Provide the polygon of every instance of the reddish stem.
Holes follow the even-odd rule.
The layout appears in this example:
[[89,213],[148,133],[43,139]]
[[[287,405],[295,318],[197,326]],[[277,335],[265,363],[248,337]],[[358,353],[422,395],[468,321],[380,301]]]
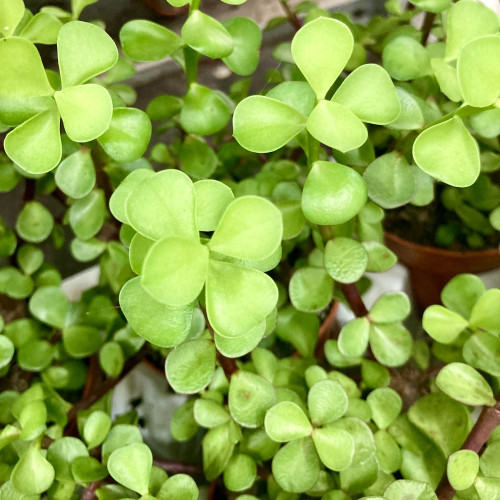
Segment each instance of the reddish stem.
[[153,460],[153,464],[169,473],[176,474],[181,473],[186,474],[192,476],[203,476],[203,470],[202,465],[179,462],[167,459],[157,458],[155,457]]
[[422,45],[425,46],[427,45],[428,39],[433,26],[436,15],[434,14],[436,13],[426,12],[421,30],[422,34]]
[[302,21],[298,18],[298,17],[290,8],[287,2],[285,1],[281,1],[278,3],[280,3],[285,13],[289,23],[293,26],[296,31],[300,30],[300,29],[303,25]]
[[[462,449],[471,450],[479,454],[495,429],[500,425],[500,394],[497,398],[497,403],[492,407],[484,407],[477,421],[462,447]],[[445,473],[441,482],[436,492],[439,500],[451,500],[455,493],[455,489],[451,486]]]
[[327,341],[335,332],[337,328],[336,317],[338,309],[339,303],[334,300],[327,316],[321,325],[319,331],[317,344],[314,355],[318,362],[321,362],[324,358],[324,348]]
[[355,283],[349,283],[345,284],[341,284],[341,289],[352,311],[356,317],[363,317],[367,315],[368,311],[357,288]]

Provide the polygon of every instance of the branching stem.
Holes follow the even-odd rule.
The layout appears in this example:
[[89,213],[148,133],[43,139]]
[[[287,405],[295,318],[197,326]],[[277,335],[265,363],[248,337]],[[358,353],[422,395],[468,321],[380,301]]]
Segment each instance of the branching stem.
[[368,311],[358,290],[355,283],[349,283],[345,284],[341,284],[341,289],[352,311],[356,317],[363,317],[367,315]]

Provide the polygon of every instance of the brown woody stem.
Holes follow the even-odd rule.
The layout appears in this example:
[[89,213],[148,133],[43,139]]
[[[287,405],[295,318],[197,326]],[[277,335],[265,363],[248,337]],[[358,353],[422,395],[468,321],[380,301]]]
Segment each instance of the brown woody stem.
[[327,316],[321,325],[319,331],[317,344],[314,355],[318,362],[321,362],[324,358],[324,348],[327,341],[332,335],[335,332],[337,323],[336,322],[336,316],[338,308],[339,303],[335,300],[332,304]]
[[[471,450],[480,454],[484,446],[493,432],[500,424],[500,394],[497,398],[497,403],[492,407],[484,407],[477,421],[462,447],[462,449]],[[445,473],[441,482],[436,492],[439,500],[451,500],[455,493],[455,489],[451,486]]]
[[356,317],[363,317],[367,315],[368,311],[358,290],[355,283],[350,283],[346,284],[341,284],[341,289],[352,311]]
[[298,18],[298,17],[290,8],[287,2],[285,1],[281,1],[278,3],[280,3],[285,13],[289,23],[293,26],[293,27],[297,32],[303,25],[302,21]]
[[203,470],[202,466],[198,464],[194,464],[179,462],[167,459],[157,458],[155,457],[153,460],[153,465],[160,468],[169,473],[175,474],[180,473],[186,474],[192,476],[203,476]]
[[433,26],[436,15],[435,14],[430,12],[426,12],[422,26],[421,30],[422,34],[422,45],[425,46],[427,45],[428,39]]

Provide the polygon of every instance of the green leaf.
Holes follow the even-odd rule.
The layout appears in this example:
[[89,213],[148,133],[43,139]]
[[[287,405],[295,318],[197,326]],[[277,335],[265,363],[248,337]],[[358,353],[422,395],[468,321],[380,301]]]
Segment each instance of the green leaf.
[[367,129],[360,119],[349,109],[338,103],[331,101],[321,100],[314,108],[307,121],[307,130],[313,137],[324,144],[344,153],[362,146],[366,141],[368,137]]
[[177,170],[164,170],[146,178],[133,188],[126,202],[126,215],[130,225],[137,231],[150,239],[157,240],[173,236],[198,241],[199,237],[195,217],[195,191],[191,181],[187,175]]
[[479,147],[459,117],[455,117],[424,130],[416,139],[413,146],[413,156],[417,164],[424,172],[445,183],[457,187],[467,187],[474,183],[480,172]]
[[165,366],[166,373],[169,383],[176,392],[186,394],[190,394],[198,392],[208,385],[213,375],[215,367],[215,346],[211,340],[205,340],[199,339],[185,342],[172,351],[168,355]]
[[303,130],[306,124],[306,117],[287,104],[273,98],[261,96],[250,96],[241,101],[236,107],[233,118],[234,137],[242,147],[250,151],[258,153],[266,153],[281,148]]
[[[139,169],[132,171],[118,186],[111,196],[109,203],[110,210],[114,217],[122,223],[129,224],[128,218],[126,212],[126,202],[131,192],[145,179],[154,175],[154,171],[149,169],[139,168]],[[57,172],[56,174],[56,182],[57,180]]]
[[474,482],[474,488],[478,495],[481,500],[486,500],[496,498],[498,498],[500,491],[500,479],[496,478],[488,477],[480,477],[482,476],[476,478]]
[[233,40],[231,35],[220,22],[196,9],[190,15],[188,19],[183,25],[181,31],[182,38],[192,49],[201,54],[213,59],[225,58],[231,54],[233,50]]
[[16,232],[26,241],[34,243],[38,243],[46,240],[52,231],[54,222],[52,215],[47,209],[47,208],[37,201],[30,201],[25,203],[20,213],[16,222]]
[[366,64],[359,67],[347,76],[335,93],[331,100],[349,109],[359,118],[365,122],[381,125],[385,125],[394,121],[398,116],[401,110],[400,102],[394,86],[390,77],[382,67],[375,64]]
[[368,254],[368,261],[366,270],[370,272],[381,272],[386,271],[395,265],[397,261],[397,256],[384,245],[376,241],[364,241],[362,244]]
[[89,239],[96,235],[100,230],[104,222],[106,214],[106,202],[103,190],[93,190],[86,196],[75,202],[68,211],[70,225],[77,237],[83,240]]
[[60,163],[55,172],[55,181],[58,187],[68,196],[75,199],[79,199],[88,195],[94,187],[96,179],[96,175],[94,165],[91,156],[90,151],[86,149],[80,149],[66,158]]
[[496,13],[492,10],[479,2],[459,2],[453,5],[448,14],[447,23],[446,59],[458,59],[461,50],[466,44],[475,39],[483,36],[497,33],[500,26],[500,22]]
[[71,3],[71,8],[73,15],[73,16],[77,20],[84,8],[97,2],[99,0],[72,0]]
[[325,425],[341,418],[347,410],[348,406],[348,399],[345,391],[339,382],[326,379],[317,382],[310,388],[307,401],[310,415],[312,423],[316,426],[321,425]]
[[237,440],[234,435],[234,430],[232,421],[208,431],[205,435],[202,442],[203,460],[203,468],[206,479],[211,481],[221,474],[227,465],[233,452]]
[[441,90],[451,101],[458,102],[462,100],[462,94],[458,80],[457,69],[449,64],[444,59],[433,58],[430,62],[433,71]]
[[468,411],[465,406],[440,393],[432,393],[422,397],[409,409],[408,416],[411,422],[435,442],[446,456],[460,449],[469,432],[470,418]]
[[327,242],[324,252],[324,266],[329,275],[336,281],[343,283],[352,283],[357,281],[361,278],[365,271],[368,260],[368,256],[362,245],[357,241],[350,238],[341,237],[337,237]]
[[226,357],[234,358],[243,356],[249,353],[259,344],[266,332],[267,321],[264,321],[257,325],[242,335],[235,337],[227,337],[220,335],[216,332],[214,332],[214,340],[218,351]]
[[147,20],[139,19],[135,19],[124,24],[120,31],[119,36],[123,51],[128,57],[135,61],[158,61],[169,56],[184,45],[183,40],[174,32],[156,23]]
[[266,411],[276,403],[276,396],[274,388],[269,381],[258,375],[245,371],[239,371],[231,376],[228,397],[228,403],[232,418],[239,424],[245,427],[254,428],[260,427],[264,422]]
[[136,277],[127,282],[120,291],[119,300],[120,306],[131,327],[141,336],[153,344],[160,347],[173,347],[181,343],[188,335],[193,314],[193,304],[179,308],[170,307],[155,300],[142,287],[140,277]]
[[21,273],[17,268],[8,266],[6,267],[0,268],[0,291],[5,294],[14,299],[24,299],[28,297],[33,290],[34,284],[32,278]]
[[315,105],[316,99],[314,91],[308,83],[303,81],[286,81],[279,84],[268,92],[266,93],[267,97],[280,101],[293,108],[304,116],[308,116],[312,111]]
[[301,408],[295,403],[287,401],[283,401],[278,403],[268,410],[266,414],[264,423],[266,432],[271,439],[278,442],[287,442],[311,435],[313,428],[307,417]]
[[233,41],[233,49],[230,55],[223,58],[223,61],[232,72],[240,76],[249,76],[256,70],[259,60],[259,51],[262,39],[262,34],[260,28],[253,20],[243,17],[237,17],[226,20],[222,23],[224,27],[231,36]]
[[416,181],[412,169],[406,160],[404,156],[396,152],[391,152],[379,157],[368,166],[364,171],[363,176],[367,184],[369,197],[376,203],[383,208],[389,209],[401,206],[409,202],[415,194],[416,190]]
[[12,484],[16,490],[25,495],[39,495],[48,489],[52,484],[54,480],[54,469],[50,463],[42,456],[39,449],[36,445],[31,445],[22,455],[12,471],[11,478]]
[[151,123],[148,116],[143,111],[133,108],[114,108],[113,115],[109,127],[105,133],[98,138],[99,143],[108,155],[116,161],[121,163],[128,162],[132,162],[140,158],[145,152],[149,144],[152,130]]
[[252,196],[244,196],[234,200],[226,209],[213,236],[208,245],[211,250],[232,257],[245,260],[262,260],[272,255],[280,245],[283,230],[281,213],[272,203],[263,198]]
[[370,310],[369,316],[371,320],[377,323],[385,323],[400,322],[407,318],[410,313],[411,307],[408,296],[403,292],[387,292],[378,298],[377,300]]
[[100,136],[108,129],[113,113],[113,105],[108,91],[102,86],[95,84],[86,84],[69,87],[55,93],[54,97],[57,103],[60,114],[63,121],[65,130],[69,138],[76,142],[88,142]]
[[0,369],[2,369],[7,366],[8,366],[13,357],[15,350],[14,345],[10,339],[4,335],[0,335]]
[[111,417],[106,412],[98,410],[91,413],[87,418],[83,427],[83,437],[87,444],[89,449],[95,448],[95,447],[100,445],[105,439],[109,432],[112,424]]
[[329,426],[330,428],[341,429],[348,432],[354,440],[354,455],[352,461],[352,466],[363,464],[374,455],[376,449],[373,434],[371,430],[366,423],[357,418],[350,417],[348,418],[344,418],[336,421]]
[[211,135],[223,129],[228,123],[230,119],[231,113],[226,100],[218,93],[204,86],[193,83],[186,94],[179,118],[181,127],[188,133],[200,135]]
[[152,121],[161,121],[168,120],[177,115],[181,111],[183,104],[182,99],[171,95],[160,95],[151,100],[146,108],[146,112]]
[[341,354],[347,357],[358,357],[362,356],[368,346],[370,325],[369,321],[365,318],[356,318],[345,324],[341,329],[338,341],[338,348]]
[[0,0],[0,32],[5,38],[13,36],[16,28],[23,18],[25,10],[24,4],[22,0]]
[[218,403],[209,399],[196,399],[193,409],[194,418],[199,425],[206,428],[213,428],[228,422],[231,418],[228,412]]
[[306,267],[298,270],[293,274],[289,284],[289,290],[290,300],[292,304],[297,310],[305,312],[316,312],[322,310],[331,302],[334,283],[330,276],[323,269],[311,267]]
[[30,314],[43,323],[47,324],[56,328],[64,328],[69,305],[68,301],[64,293],[59,287],[53,286],[46,286],[36,290],[30,299],[29,304]]
[[326,225],[341,224],[346,222],[357,214],[365,204],[367,199],[367,187],[362,177],[353,169],[340,164],[323,161],[319,161],[314,163],[305,183],[302,198],[302,207],[304,214],[309,221],[317,224]]
[[104,464],[107,464],[110,455],[116,450],[124,446],[135,443],[142,443],[142,436],[138,427],[134,425],[118,424],[113,426],[102,446],[102,460]]
[[463,357],[467,363],[494,376],[500,376],[500,340],[495,336],[488,332],[482,331],[471,336],[465,343],[463,347]]
[[351,465],[354,453],[354,441],[350,434],[345,430],[333,428],[318,428],[313,430],[312,438],[320,459],[324,465],[335,471],[341,471],[346,469]]
[[429,484],[424,482],[411,480],[397,480],[390,484],[386,489],[384,493],[384,499],[389,500],[400,500],[403,498],[410,500],[437,500],[437,497]]
[[376,359],[381,363],[387,366],[401,366],[409,359],[412,349],[412,339],[410,333],[402,326],[396,323],[382,324],[372,325],[370,329],[370,344]]
[[283,220],[283,240],[295,238],[297,236],[301,233],[305,225],[305,218],[302,211],[300,200],[283,200],[275,203],[277,207],[281,212]]
[[494,397],[493,392],[489,384],[478,371],[464,363],[455,362],[445,366],[439,373],[436,380],[436,384],[445,394],[458,401],[473,406],[479,406],[486,405],[490,406],[494,405],[496,401]]
[[316,343],[319,326],[319,321],[317,315],[300,312],[291,307],[280,310],[276,332],[278,337],[292,344],[303,357],[312,357]]
[[132,269],[135,273],[139,275],[143,273],[143,267],[144,261],[148,253],[151,248],[156,242],[150,239],[143,236],[139,233],[135,233],[130,242],[129,249],[129,254],[130,264]]
[[102,369],[108,377],[115,378],[119,376],[123,369],[124,365],[124,354],[122,348],[118,342],[109,341],[105,343],[101,348],[99,352],[99,363]]
[[17,259],[19,266],[23,272],[29,275],[33,273],[38,270],[43,263],[44,259],[44,255],[42,250],[38,247],[33,245],[25,244],[18,249],[17,254]]
[[48,44],[56,44],[59,31],[63,24],[59,19],[46,12],[39,12],[32,17],[22,30],[20,36],[33,42],[33,43]]
[[459,314],[463,317],[469,319],[473,307],[486,290],[484,284],[478,276],[471,274],[459,274],[451,279],[445,286],[441,293],[441,300],[445,307]]
[[500,38],[496,35],[491,35],[474,40],[463,47],[460,53],[457,64],[457,71],[459,84],[465,103],[475,107],[485,107],[495,103],[500,96],[500,91],[498,83],[500,80],[500,64],[498,61],[498,54],[500,51]]
[[298,67],[314,90],[318,100],[323,99],[328,91],[342,71],[350,58],[353,50],[353,37],[348,27],[339,21],[330,18],[320,17],[303,26],[296,34],[293,39],[291,49],[293,57]]
[[57,48],[62,87],[65,88],[84,83],[93,77],[105,72],[115,65],[118,59],[118,51],[112,38],[102,29],[94,24],[78,21],[73,21],[64,25],[59,32],[57,43]]
[[215,331],[223,336],[232,337],[243,335],[257,325],[263,322],[276,305],[278,298],[278,291],[275,283],[270,277],[259,271],[224,262],[210,260],[209,263],[206,287],[206,305],[208,318]]
[[233,201],[234,197],[232,190],[224,184],[218,181],[211,179],[206,179],[194,183],[196,203],[196,220],[199,231],[215,231],[220,222],[221,218],[229,204]]
[[63,330],[63,343],[66,350],[72,357],[79,358],[84,358],[89,356],[98,350],[102,343],[101,335],[98,329],[90,326],[82,325],[71,325]]
[[217,166],[219,161],[217,156],[213,149],[202,139],[191,136],[187,136],[179,149],[178,155],[182,170],[192,178],[204,179],[210,177],[213,173]]
[[275,479],[279,486],[288,492],[297,493],[304,492],[312,488],[315,484],[318,478],[320,470],[318,457],[312,439],[308,437],[294,440],[282,447],[274,457],[272,463],[272,472]]
[[402,462],[402,453],[398,444],[388,431],[380,430],[375,433],[374,437],[376,445],[376,456],[381,470],[382,470],[388,473],[392,473],[400,469]]
[[437,341],[444,344],[451,344],[458,336],[468,325],[468,321],[458,314],[440,305],[432,305],[424,311],[422,322],[422,326],[429,335]]
[[89,454],[87,448],[81,440],[73,437],[63,437],[52,442],[48,448],[47,453],[47,459],[52,465],[55,471],[55,479],[62,482],[73,480],[71,469],[71,465],[73,461],[80,457],[87,457]]
[[62,148],[60,136],[60,117],[56,106],[53,103],[49,108],[34,116],[12,131],[6,136],[4,144],[5,150],[10,159],[20,166],[24,170],[32,174],[42,174],[53,170],[58,164],[61,158],[62,152]]
[[498,334],[500,333],[500,319],[498,316],[497,312],[500,306],[500,289],[491,289],[482,294],[473,307],[470,316],[470,326],[476,328]]
[[[41,58],[34,44],[24,39],[16,37],[17,38],[4,39],[0,45],[0,101],[3,107],[5,101],[12,99],[23,99],[41,96],[51,96],[54,92],[48,81]],[[0,8],[1,16],[9,13],[11,7],[14,11],[19,0],[2,0]],[[0,33],[9,24],[0,23]]]
[[158,492],[155,495],[158,500],[197,500],[199,497],[199,493],[198,488],[194,480],[190,476],[180,473],[182,474],[176,474],[165,481]]
[[224,485],[231,491],[242,491],[246,490],[252,486],[257,476],[257,466],[254,460],[250,456],[243,454],[235,454],[229,461],[224,471],[224,477],[223,475]]
[[416,40],[409,36],[397,36],[387,43],[384,48],[382,54],[382,61],[384,67],[393,79],[401,81],[407,81],[423,77],[431,72],[429,57],[424,47]]
[[18,362],[20,367],[25,370],[35,372],[41,371],[51,363],[54,357],[55,351],[55,346],[44,340],[33,339],[23,344],[19,349],[17,355]]
[[74,479],[77,483],[84,484],[96,481],[100,481],[108,476],[107,468],[100,463],[96,458],[88,456],[90,457],[77,457],[71,464],[71,472]]
[[447,473],[448,479],[452,487],[456,490],[463,490],[472,486],[479,470],[479,457],[477,453],[471,450],[459,450],[451,455],[448,460],[447,467]]
[[24,407],[21,412],[18,420],[22,427],[22,431],[19,437],[23,440],[28,441],[35,439],[41,436],[46,429],[47,415],[47,409],[45,403],[39,400],[31,402]]
[[133,443],[117,449],[110,455],[107,465],[109,473],[114,480],[126,487],[143,495],[148,493],[149,478],[152,466],[152,455],[150,450],[144,443]]
[[401,398],[397,392],[390,388],[389,387],[376,389],[369,394],[366,400],[368,403],[372,412],[372,419],[379,429],[385,429],[393,423],[402,410],[402,402]]
[[188,305],[198,297],[206,281],[209,252],[207,247],[187,239],[172,237],[168,237],[157,242],[152,246],[145,259],[142,270],[142,287],[157,300],[172,307],[180,307]]

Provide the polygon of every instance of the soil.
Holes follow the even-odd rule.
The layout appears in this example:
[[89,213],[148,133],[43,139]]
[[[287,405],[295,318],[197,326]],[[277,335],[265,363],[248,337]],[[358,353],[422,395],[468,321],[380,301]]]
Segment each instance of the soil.
[[[386,216],[384,222],[384,229],[395,234],[404,239],[426,246],[436,247],[435,236],[437,228],[443,224],[448,224],[453,221],[463,225],[455,214],[447,210],[438,202],[436,201],[424,207],[419,207],[412,205],[407,205],[396,209],[386,210]],[[465,234],[457,235],[453,244],[447,248],[451,250],[464,251],[471,250],[467,243]],[[500,235],[496,230],[492,236],[484,236],[485,246],[480,249],[497,248],[500,243]]]

